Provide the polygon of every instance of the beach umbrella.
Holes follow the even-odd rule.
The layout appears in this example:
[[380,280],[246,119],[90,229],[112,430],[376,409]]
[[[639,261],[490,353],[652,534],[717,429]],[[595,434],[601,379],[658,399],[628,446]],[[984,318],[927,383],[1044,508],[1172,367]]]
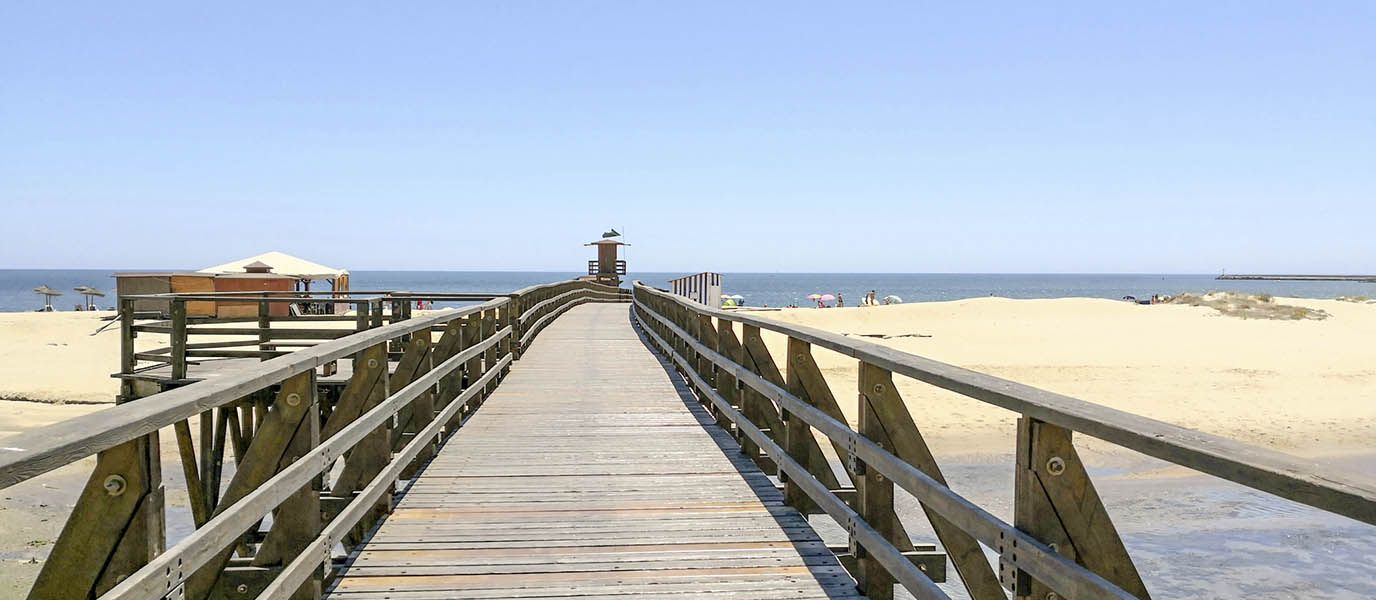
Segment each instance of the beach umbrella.
[[826,294],[821,296],[820,297],[821,300],[826,301],[835,300],[835,296],[831,294]]
[[62,295],[62,292],[56,290],[46,285],[42,285],[32,290],[36,293],[44,296],[45,304],[44,308],[40,309],[41,312],[50,312],[54,310],[51,305],[52,297]]
[[719,298],[724,300],[732,298],[732,296],[726,294],[722,294]]
[[815,293],[814,293],[807,296],[808,299],[812,299],[814,300],[821,299],[823,295]]
[[737,306],[736,302],[728,297],[722,302],[722,306],[725,307],[731,306],[732,307]]
[[99,290],[90,286],[81,285],[73,288],[76,292],[84,296],[84,304],[86,308],[90,309],[94,308],[92,297],[103,297],[107,294]]
[[743,300],[744,296],[738,294],[736,295],[731,295],[730,298],[737,300]]
[[902,303],[903,302],[902,298],[894,295],[889,295],[884,297],[884,300],[892,304]]

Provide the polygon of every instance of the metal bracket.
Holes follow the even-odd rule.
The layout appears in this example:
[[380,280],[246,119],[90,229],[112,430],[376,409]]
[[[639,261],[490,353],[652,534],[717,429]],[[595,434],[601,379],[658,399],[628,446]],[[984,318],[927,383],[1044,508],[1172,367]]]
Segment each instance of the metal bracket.
[[1005,588],[1017,595],[1016,583],[1018,579],[1019,568],[1017,562],[1017,538],[1000,531],[998,545],[993,549],[999,554],[998,571],[998,578],[1001,585]]
[[163,600],[185,600],[185,583],[180,583],[161,598]]
[[847,466],[851,474],[855,476],[860,476],[865,474],[866,470],[866,464],[857,456],[858,446],[857,434],[852,433],[846,437],[846,456]]

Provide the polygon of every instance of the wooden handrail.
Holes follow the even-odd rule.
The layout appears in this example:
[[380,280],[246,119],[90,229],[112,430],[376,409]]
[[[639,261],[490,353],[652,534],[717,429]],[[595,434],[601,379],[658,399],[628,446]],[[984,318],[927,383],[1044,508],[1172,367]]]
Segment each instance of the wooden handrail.
[[[512,355],[506,355],[443,411],[405,447],[383,472],[355,496],[339,515],[326,526],[320,535],[307,546],[308,550],[298,555],[286,566],[281,574],[271,582],[259,597],[264,600],[289,598],[297,588],[309,578],[312,570],[330,559],[332,547],[341,541],[351,526],[364,516],[386,490],[386,484],[400,476],[405,466],[419,454],[426,438],[435,436],[443,424],[449,423],[462,405],[478,393],[512,362]],[[509,326],[493,337],[502,338],[509,333]]]
[[[828,332],[712,309],[635,281],[633,317],[723,425],[736,428],[742,452],[767,470],[775,468],[785,485],[785,502],[800,509],[819,508],[848,530],[851,541],[863,549],[848,566],[864,594],[877,599],[892,599],[892,583],[900,583],[919,598],[945,598],[945,594],[917,575],[902,549],[913,546],[894,510],[892,487],[903,487],[919,501],[973,599],[1004,599],[1003,586],[1019,597],[1073,597],[1148,598],[1148,593],[1070,440],[1072,430],[1371,524],[1374,486],[1367,477],[1018,384]],[[1006,523],[950,490],[890,377],[897,373],[1019,412],[1014,524]],[[859,360],[859,428],[851,428],[810,353],[814,344]],[[843,503],[831,469],[812,434],[821,431],[843,460],[857,496],[852,506]],[[764,329],[788,336],[788,377],[786,382],[759,334]],[[1000,567],[997,579],[980,549],[980,543],[998,552]],[[738,343],[732,323],[744,324]]]
[[[694,340],[691,335],[652,309],[647,313],[701,356],[705,356],[717,366],[729,372],[742,383],[764,394],[789,412],[830,438],[846,445],[867,467],[876,469],[926,504],[931,504],[944,517],[960,525],[964,531],[978,532],[978,538],[992,548],[999,548],[1002,540],[1020,540],[1023,556],[1018,565],[1074,597],[1099,597],[1131,600],[1135,597],[977,506],[842,423],[717,352]],[[840,523],[865,522],[768,436],[708,385],[681,354],[669,350],[672,359],[696,388],[703,393],[787,473],[789,481],[801,483],[809,497]],[[947,598],[886,539],[867,534],[860,539],[910,591],[922,598]],[[673,347],[651,328],[643,327],[664,349]]]
[[[134,353],[130,335],[121,340],[121,374],[136,373],[138,359],[169,361],[178,379],[185,377],[186,356],[278,357],[197,382],[174,380],[175,388],[143,398],[128,397],[115,407],[0,440],[0,489],[97,453],[96,465],[29,597],[149,598],[188,593],[195,598],[246,593],[241,569],[227,569],[235,552],[256,566],[295,557],[279,583],[277,570],[255,571],[250,586],[269,586],[282,596],[318,589],[334,543],[354,544],[389,508],[395,481],[409,479],[490,395],[525,347],[547,323],[572,306],[590,301],[626,301],[622,294],[588,282],[568,281],[536,286],[527,294],[489,295],[484,303],[412,318],[408,291],[362,303],[353,329],[272,329],[262,297],[257,327],[225,328],[188,327],[183,317],[147,329],[166,327],[173,340],[170,348]],[[157,447],[160,429],[174,426],[196,532],[164,552],[164,495]],[[355,368],[343,387],[318,382],[316,368],[350,358]],[[188,343],[186,335],[200,329],[255,338]],[[540,304],[535,322],[520,335],[519,306]],[[235,470],[227,487],[221,477],[228,447],[233,446]],[[131,299],[122,299],[124,332],[135,332]],[[200,457],[193,444],[189,419],[200,416]],[[382,303],[393,302],[392,324],[383,325]],[[331,540],[319,547],[308,545],[315,536]],[[267,514],[274,514],[270,528],[262,528]],[[184,307],[185,295],[172,302]]]
[[241,398],[249,393],[336,360],[346,358],[374,344],[423,330],[432,326],[506,305],[523,292],[555,288],[584,282],[556,282],[526,288],[510,295],[503,295],[483,303],[405,320],[326,342],[265,361],[255,369],[237,372],[157,394],[157,400],[123,404],[6,438],[0,446],[0,490],[28,479]]
[[[393,417],[399,410],[460,365],[494,346],[510,332],[508,327],[450,358],[427,374],[394,393],[385,400],[326,440],[224,511],[101,596],[103,600],[152,598],[165,593],[169,585],[168,568],[187,575],[201,567],[292,494],[332,465],[336,459],[355,446],[367,435]],[[426,438],[417,435],[410,456],[405,450],[390,462],[398,472],[415,458]],[[500,373],[500,368],[511,361],[507,356],[500,364],[487,369],[479,383],[485,384]],[[462,395],[446,408],[456,411],[467,398]],[[482,390],[483,385],[472,385],[464,393],[470,396]],[[437,429],[448,420],[436,418],[430,425]],[[180,584],[187,578],[178,576],[170,581],[173,588]],[[375,500],[374,496],[368,499],[368,507]],[[374,479],[382,479],[390,470]]]
[[0,453],[0,490],[119,444],[148,434],[211,409],[239,399],[247,394],[316,368],[327,362],[348,357],[370,346],[441,323],[501,306],[511,300],[502,298],[478,305],[407,320],[327,342],[264,362],[255,368],[229,374],[158,394],[155,400],[126,403],[5,438]]
[[914,355],[871,342],[849,338],[830,332],[707,307],[636,281],[635,293],[646,293],[675,303],[693,313],[745,324],[790,336],[917,380],[1186,467],[1369,524],[1376,524],[1376,479],[1318,462],[1190,429]]

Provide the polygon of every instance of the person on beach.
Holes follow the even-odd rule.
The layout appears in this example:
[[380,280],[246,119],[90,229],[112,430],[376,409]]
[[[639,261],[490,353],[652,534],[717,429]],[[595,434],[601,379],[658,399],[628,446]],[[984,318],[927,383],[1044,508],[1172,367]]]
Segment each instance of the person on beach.
[[838,292],[836,295],[837,301],[837,307],[843,307],[844,303],[842,294]]

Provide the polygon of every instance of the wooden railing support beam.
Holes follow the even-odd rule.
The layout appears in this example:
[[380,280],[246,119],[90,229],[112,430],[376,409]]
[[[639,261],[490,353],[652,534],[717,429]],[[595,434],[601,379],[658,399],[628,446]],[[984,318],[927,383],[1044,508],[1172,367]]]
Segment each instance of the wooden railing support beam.
[[158,434],[154,433],[111,448],[99,453],[96,465],[61,533],[28,595],[29,600],[83,598],[99,595],[161,553],[165,544],[164,501],[158,445]]
[[[1015,478],[1014,525],[1059,553],[1090,569],[1124,590],[1144,600],[1150,599],[1148,592],[1073,446],[1070,430],[1023,416],[1017,423],[1017,468]],[[1023,571],[1003,566],[1004,579],[1015,598],[1039,600],[1056,591]],[[1010,554],[1012,549],[1005,548],[1003,553]]]
[[[893,382],[891,372],[865,362],[860,362],[860,372],[862,409],[870,411],[875,418],[873,428],[861,432],[869,439],[941,484],[946,485],[944,477]],[[1005,596],[994,571],[975,538],[922,504],[922,508],[960,576],[970,596],[975,600],[1002,600]]]
[[[243,463],[232,478],[221,502],[215,509],[216,515],[260,485],[279,470],[294,438],[299,434],[303,420],[312,413],[315,398],[314,371],[306,371],[283,382],[275,400],[263,422],[258,434],[250,445]],[[218,553],[216,558],[191,575],[186,584],[186,598],[201,600],[208,596],[221,572],[228,564],[235,547],[231,545]]]

